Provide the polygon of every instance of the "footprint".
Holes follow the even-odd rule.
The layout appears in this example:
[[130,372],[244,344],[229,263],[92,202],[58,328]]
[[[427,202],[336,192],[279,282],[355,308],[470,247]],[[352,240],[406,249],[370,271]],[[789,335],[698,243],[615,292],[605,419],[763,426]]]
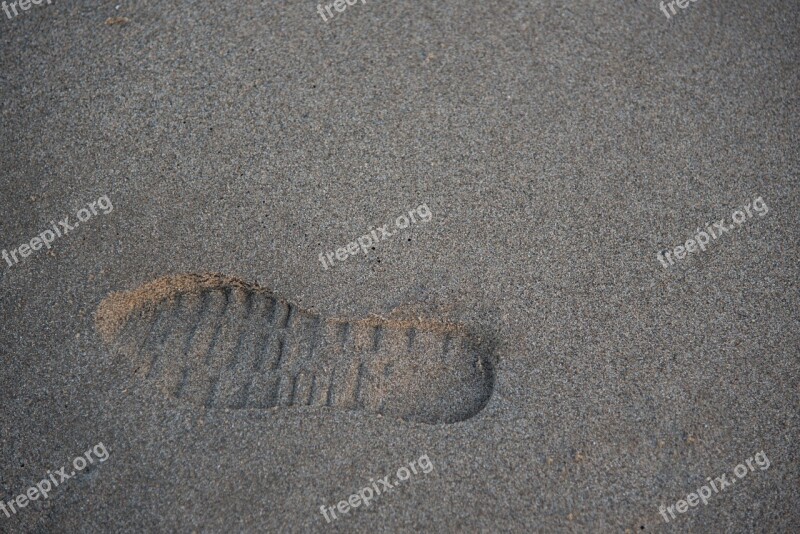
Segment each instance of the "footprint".
[[307,406],[357,410],[424,423],[452,423],[472,417],[485,406],[493,390],[494,376],[488,351],[459,325],[419,320],[392,320],[374,317],[358,320],[327,319],[302,309],[258,286],[215,274],[191,274],[160,278],[132,291],[113,293],[98,306],[95,325],[112,350],[131,363],[136,374],[175,398],[209,408],[263,409],[276,407]]

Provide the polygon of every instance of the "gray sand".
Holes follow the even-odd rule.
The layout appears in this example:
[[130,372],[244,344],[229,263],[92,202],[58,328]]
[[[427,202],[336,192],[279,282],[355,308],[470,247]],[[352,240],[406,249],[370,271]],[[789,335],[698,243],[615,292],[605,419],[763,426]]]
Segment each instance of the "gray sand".
[[[0,20],[0,248],[13,249],[106,194],[114,205],[15,265],[0,264],[0,499],[7,502],[101,441],[110,455],[1,522],[1,532],[480,531],[560,531],[791,532],[800,530],[798,242],[798,65],[800,8],[793,2],[697,1],[668,21],[655,2],[359,2],[325,24],[311,2],[102,3],[56,0]],[[478,415],[456,424],[426,425],[363,413],[316,408],[257,410],[199,409],[149,388],[107,349],[94,325],[94,312],[111,291],[129,290],[166,274],[215,272],[255,282],[323,316],[360,317],[397,311],[466,325],[493,340],[497,362],[493,397]],[[318,258],[423,203],[430,207],[432,217],[325,271]],[[327,524],[321,511],[425,454],[435,468]],[[761,196],[770,210],[665,269],[656,258]],[[771,462],[667,523],[658,512],[762,450]],[[109,17],[126,17],[128,23],[104,24]]]

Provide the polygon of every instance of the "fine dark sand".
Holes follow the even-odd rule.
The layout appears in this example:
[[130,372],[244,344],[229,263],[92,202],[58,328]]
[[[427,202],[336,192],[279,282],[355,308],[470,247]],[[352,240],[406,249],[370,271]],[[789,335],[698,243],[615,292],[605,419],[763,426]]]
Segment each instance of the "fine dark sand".
[[[58,2],[37,4],[10,21],[0,8],[0,248],[17,249],[68,215],[78,227],[10,266],[0,258],[0,501],[7,503],[102,441],[109,454],[8,518],[0,510],[0,532],[795,532],[800,531],[800,310],[798,292],[800,9],[796,3],[698,0],[668,20],[655,2],[426,2],[366,0],[323,23],[315,2]],[[656,257],[760,197],[769,209],[666,269]],[[666,524],[657,507],[669,506],[762,451],[771,461]],[[321,512],[424,456],[434,465],[328,524]],[[324,269],[318,258],[384,225],[394,234]],[[425,202],[433,217],[398,230],[395,219]],[[105,194],[114,209],[79,222],[77,213]]]

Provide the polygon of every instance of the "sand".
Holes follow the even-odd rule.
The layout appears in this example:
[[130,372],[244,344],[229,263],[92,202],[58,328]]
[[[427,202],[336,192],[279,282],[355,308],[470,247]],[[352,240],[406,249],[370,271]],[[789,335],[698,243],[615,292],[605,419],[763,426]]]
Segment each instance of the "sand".
[[[115,206],[11,266],[0,259],[0,500],[8,502],[101,442],[110,453],[8,518],[0,510],[0,532],[506,531],[519,532],[792,532],[800,529],[798,250],[798,6],[779,2],[695,2],[668,21],[655,2],[368,2],[324,22],[310,2],[176,4],[59,2],[34,5],[11,20],[0,11],[0,248],[15,249],[105,194]],[[459,325],[491,342],[495,376],[491,397],[479,413],[456,423],[428,424],[351,410],[298,407],[251,410],[197,407],[149,386],[112,351],[94,321],[102,302],[160,279],[188,273],[212,273],[258,285],[322,317],[393,318]],[[323,269],[317,255],[339,248],[425,202],[433,217],[374,245],[376,249]],[[657,258],[758,197],[770,208],[666,269]],[[425,455],[434,467],[327,523],[322,511]],[[667,523],[658,512],[763,451],[770,461]]]

